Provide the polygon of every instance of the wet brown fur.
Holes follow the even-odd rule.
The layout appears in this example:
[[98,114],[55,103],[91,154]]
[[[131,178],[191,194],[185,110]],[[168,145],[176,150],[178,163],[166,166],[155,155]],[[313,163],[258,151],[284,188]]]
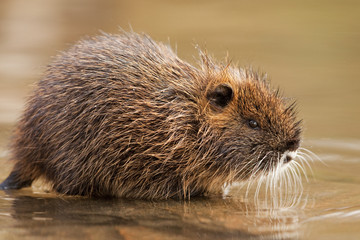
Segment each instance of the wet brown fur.
[[[264,76],[249,69],[240,69],[227,65],[217,64],[204,53],[200,53],[201,59],[200,70],[179,59],[168,46],[153,41],[147,36],[134,33],[123,33],[119,35],[105,34],[79,42],[69,50],[56,57],[53,63],[48,66],[45,76],[38,84],[15,131],[11,157],[16,161],[11,178],[21,187],[42,176],[60,193],[74,195],[97,196],[113,196],[150,199],[183,198],[221,191],[224,185],[247,178],[253,173],[255,168],[268,170],[278,162],[279,154],[287,150],[289,141],[300,141],[300,127],[295,118],[293,106],[289,106],[269,85]],[[218,106],[209,100],[209,95],[219,84],[232,88],[233,97],[226,106]],[[248,119],[254,119],[259,123],[260,129],[250,129]],[[266,165],[256,165],[259,159],[266,156]]]

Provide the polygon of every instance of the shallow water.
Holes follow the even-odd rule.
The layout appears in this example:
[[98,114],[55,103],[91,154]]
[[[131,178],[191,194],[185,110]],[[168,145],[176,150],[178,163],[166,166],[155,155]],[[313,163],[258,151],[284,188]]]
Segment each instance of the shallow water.
[[0,239],[66,239],[113,239],[258,239],[360,239],[360,129],[357,125],[360,121],[360,46],[360,3],[356,1],[263,1],[186,1],[180,2],[160,1],[120,1],[74,0],[70,1],[24,0],[1,0],[0,8],[0,181],[6,177],[12,166],[8,161],[8,145],[11,131],[25,103],[25,97],[31,90],[31,86],[41,75],[44,66],[58,50],[63,50],[83,36],[97,34],[99,29],[109,32],[117,32],[118,26],[128,30],[129,23],[135,31],[147,33],[157,40],[170,42],[177,49],[178,55],[195,64],[195,44],[205,47],[219,59],[224,58],[228,50],[230,58],[242,65],[252,65],[268,72],[274,86],[280,86],[284,93],[297,99],[300,116],[304,119],[305,135],[303,146],[316,153],[323,163],[314,158],[311,171],[307,168],[308,181],[303,177],[303,193],[300,197],[297,205],[290,207],[286,204],[274,207],[262,198],[256,202],[251,194],[246,197],[244,188],[232,187],[228,197],[198,198],[185,202],[172,200],[156,202],[120,199],[91,199],[61,196],[44,191],[39,182],[31,188],[15,191],[0,191]]

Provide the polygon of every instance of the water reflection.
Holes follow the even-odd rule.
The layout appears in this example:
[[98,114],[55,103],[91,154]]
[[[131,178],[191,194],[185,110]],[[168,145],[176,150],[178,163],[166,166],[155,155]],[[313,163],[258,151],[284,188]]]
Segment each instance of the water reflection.
[[[7,225],[9,233],[14,233],[19,228],[29,236],[44,235],[44,231],[53,235],[60,234],[67,234],[71,236],[74,232],[64,233],[64,229],[77,227],[77,234],[91,235],[97,232],[99,228],[103,227],[107,228],[105,239],[108,235],[126,238],[130,236],[137,238],[143,237],[145,232],[151,236],[164,237],[179,239],[193,239],[197,238],[212,239],[236,239],[248,237],[255,238],[268,237],[275,238],[294,237],[298,236],[300,211],[296,209],[284,211],[280,209],[276,210],[260,209],[241,200],[232,198],[222,199],[195,198],[190,202],[174,201],[176,200],[153,202],[138,200],[112,199],[92,199],[68,197],[50,197],[45,194],[37,196],[25,195],[15,196],[10,192],[1,196],[0,206],[8,205],[8,208],[2,208],[0,215],[1,223]],[[39,228],[46,227],[39,234]]]

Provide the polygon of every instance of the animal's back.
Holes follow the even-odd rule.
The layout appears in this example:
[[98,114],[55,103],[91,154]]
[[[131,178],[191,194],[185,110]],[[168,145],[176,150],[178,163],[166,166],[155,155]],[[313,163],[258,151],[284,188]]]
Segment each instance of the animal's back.
[[[156,194],[158,186],[152,183],[164,184],[171,179],[174,191],[159,192],[163,197],[179,192],[175,176],[168,176],[170,164],[162,164],[161,159],[167,158],[171,161],[181,161],[179,156],[174,157],[177,148],[168,149],[168,154],[164,149],[196,131],[194,120],[188,120],[198,111],[189,94],[193,87],[192,78],[198,74],[197,70],[181,60],[166,46],[157,44],[147,37],[129,33],[124,35],[105,35],[83,41],[68,51],[58,56],[48,68],[44,79],[40,81],[36,90],[30,100],[16,132],[13,150],[16,167],[23,182],[29,182],[41,175],[51,182],[57,191],[67,194],[94,195],[121,195],[137,197],[151,197]],[[171,129],[176,127],[184,121],[183,129]],[[171,136],[172,131],[176,131],[176,136]],[[136,188],[150,188],[146,191],[142,190]]]

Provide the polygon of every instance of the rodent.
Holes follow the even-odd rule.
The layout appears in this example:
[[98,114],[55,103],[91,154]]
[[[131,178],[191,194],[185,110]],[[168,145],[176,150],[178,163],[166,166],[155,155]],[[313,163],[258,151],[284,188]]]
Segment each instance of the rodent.
[[11,150],[11,159],[16,162],[8,178],[0,185],[0,189],[17,189],[31,185],[35,179],[42,177],[49,182],[54,190],[62,194],[101,197],[119,197],[153,199],[184,198],[221,192],[224,185],[246,179],[255,174],[265,173],[280,164],[280,158],[284,162],[291,161],[300,145],[302,128],[293,105],[283,98],[277,90],[273,90],[264,75],[247,68],[238,68],[228,64],[219,64],[200,50],[200,67],[195,67],[177,57],[169,46],[153,41],[148,35],[131,32],[105,34],[80,41],[68,50],[58,55],[49,66],[30,97],[15,130]]

